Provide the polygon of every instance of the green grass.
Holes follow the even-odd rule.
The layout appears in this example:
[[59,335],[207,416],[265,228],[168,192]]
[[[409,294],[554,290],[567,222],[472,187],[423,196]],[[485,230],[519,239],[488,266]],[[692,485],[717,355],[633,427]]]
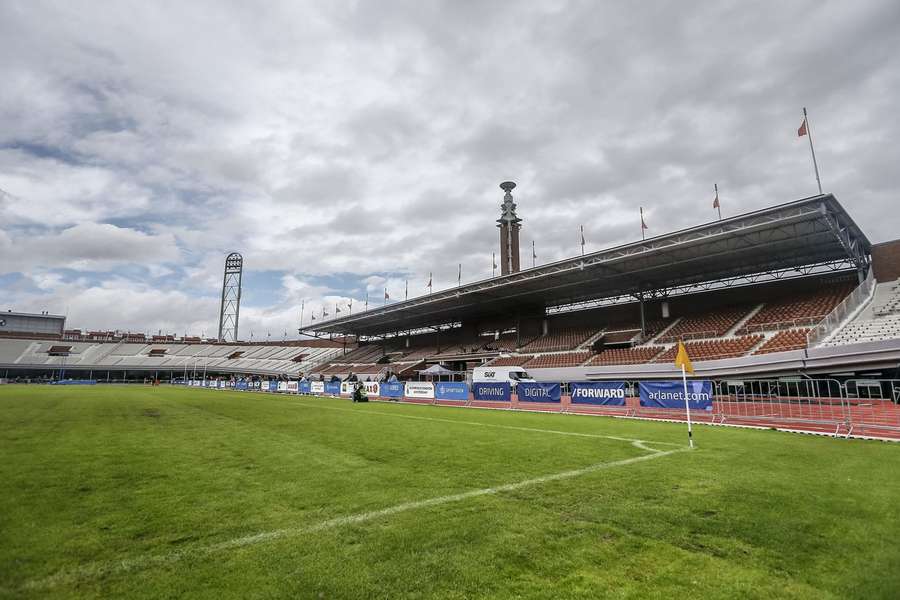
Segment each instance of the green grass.
[[[418,598],[737,598],[895,598],[900,596],[900,445],[717,427],[700,427],[695,434],[699,447],[546,482],[344,522],[327,521],[413,502],[493,487],[650,454],[649,450],[605,436],[643,439],[660,452],[684,447],[684,425],[613,419],[376,403],[354,405],[345,400],[147,387],[0,387],[0,597]],[[537,429],[592,434],[577,437]]]

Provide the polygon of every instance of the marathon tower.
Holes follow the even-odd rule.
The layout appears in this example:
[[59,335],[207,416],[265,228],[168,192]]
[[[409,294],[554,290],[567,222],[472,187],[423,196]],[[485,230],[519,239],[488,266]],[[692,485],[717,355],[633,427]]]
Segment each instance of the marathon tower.
[[501,217],[497,221],[500,232],[501,275],[518,272],[520,268],[519,237],[521,219],[516,216],[516,206],[510,191],[517,186],[511,181],[500,183],[500,187],[505,193],[504,200],[501,206]]

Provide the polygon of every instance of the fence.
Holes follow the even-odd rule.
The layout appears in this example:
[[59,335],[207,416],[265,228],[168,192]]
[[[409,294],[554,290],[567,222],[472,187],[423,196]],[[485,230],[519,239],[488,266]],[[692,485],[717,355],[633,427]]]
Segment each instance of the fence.
[[[900,438],[900,379],[853,379],[843,382],[833,379],[729,379],[714,381],[688,380],[693,390],[691,416],[697,422],[790,429],[848,435]],[[546,401],[538,393],[522,399],[505,384],[489,384],[495,387],[507,386],[499,394],[483,393],[461,382],[443,383],[420,382],[387,384],[366,383],[370,398],[394,401],[489,408],[675,420],[686,420],[682,381],[673,380],[665,382],[616,381],[530,384],[533,388],[546,387]],[[218,383],[206,386],[241,390],[276,391],[332,396],[347,395],[352,392],[349,386],[289,382],[284,386],[261,385],[257,382]],[[650,401],[650,388],[664,390],[667,402]],[[701,390],[706,399],[698,404],[693,394]],[[194,380],[187,385],[204,386],[202,382]],[[585,387],[594,391],[585,394]]]

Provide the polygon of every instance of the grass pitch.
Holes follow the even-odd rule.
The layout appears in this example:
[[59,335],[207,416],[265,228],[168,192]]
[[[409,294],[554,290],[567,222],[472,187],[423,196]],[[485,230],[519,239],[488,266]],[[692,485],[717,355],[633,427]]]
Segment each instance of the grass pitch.
[[44,597],[541,598],[735,598],[897,598],[900,586],[900,445],[702,426],[695,432],[699,450],[685,451],[685,425],[598,418],[375,403],[354,405],[345,400],[151,387],[28,387],[0,386],[0,596]]

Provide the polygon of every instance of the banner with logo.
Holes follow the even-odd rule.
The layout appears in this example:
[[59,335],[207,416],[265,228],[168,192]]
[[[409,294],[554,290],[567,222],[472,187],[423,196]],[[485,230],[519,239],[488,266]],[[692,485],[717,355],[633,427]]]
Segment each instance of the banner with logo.
[[277,392],[279,388],[279,384],[280,382],[273,380],[272,379],[269,383],[269,391],[273,392]]
[[289,382],[283,381],[279,381],[278,383],[277,390],[280,392],[287,392],[288,390],[287,386]]
[[311,382],[307,381],[302,381],[300,382],[289,382],[291,383],[295,383],[297,387],[295,391],[301,394],[307,394],[311,393]]
[[345,382],[341,382],[340,389],[340,396],[351,396],[353,393],[355,382],[343,381]]
[[379,385],[379,394],[381,397],[394,398],[399,398],[403,397],[405,387],[402,382],[384,382]]
[[371,396],[375,397],[379,396],[379,390],[380,386],[379,382],[368,381],[364,382],[364,386],[367,396]]
[[325,383],[321,381],[315,381],[310,383],[310,392],[313,394],[325,394]]
[[469,390],[467,384],[463,382],[434,382],[435,392],[435,398],[444,400],[467,401],[469,397]]
[[341,382],[337,381],[332,382],[326,382],[324,388],[324,392],[328,395],[339,396],[341,392]]
[[519,382],[516,387],[516,394],[519,402],[530,402],[557,403],[561,402],[561,384],[557,383],[533,382]]
[[625,382],[609,381],[597,382],[574,382],[570,383],[571,402],[574,404],[582,404],[616,406],[625,406],[626,388]]
[[260,387],[261,391],[269,392],[270,388],[269,382],[268,380],[264,380],[260,382]]
[[407,382],[405,385],[404,396],[411,398],[418,398],[435,399],[435,391],[434,384],[430,382]]
[[[671,381],[643,382],[639,383],[640,393],[640,403],[641,407],[678,409],[685,409],[684,389],[683,382],[678,380]],[[698,381],[687,381],[688,391],[688,402],[691,409],[709,411],[713,410],[713,389],[711,381]]]
[[286,382],[286,391],[290,393],[297,393],[298,391],[298,382],[296,381],[290,381]]
[[510,386],[509,382],[475,382],[473,385],[473,395],[475,400],[484,401],[510,402]]
[[248,388],[248,383],[245,381],[238,381],[235,386],[235,389],[243,391],[246,391]]

